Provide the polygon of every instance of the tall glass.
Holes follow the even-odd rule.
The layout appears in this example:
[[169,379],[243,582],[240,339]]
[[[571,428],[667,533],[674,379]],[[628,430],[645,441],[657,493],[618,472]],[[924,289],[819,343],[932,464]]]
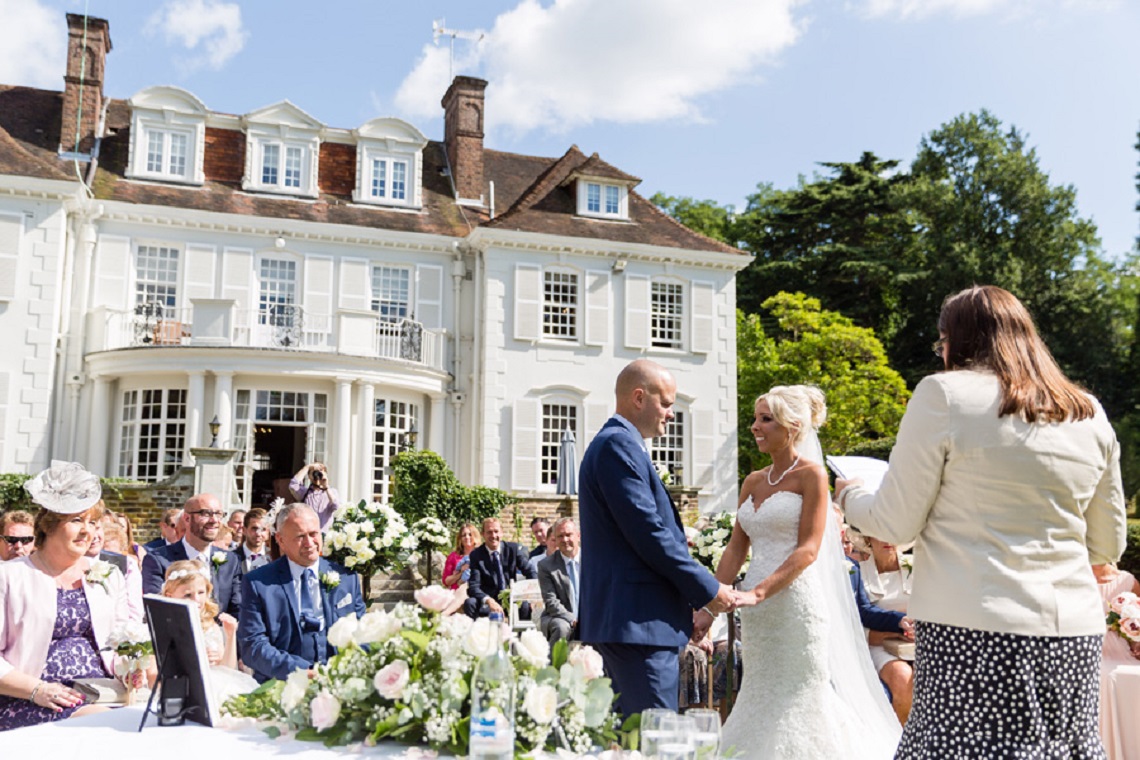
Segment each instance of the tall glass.
[[685,714],[694,720],[695,724],[694,740],[697,760],[711,760],[716,757],[719,749],[721,725],[720,714],[716,709],[689,709]]
[[671,730],[659,742],[657,748],[657,760],[696,760],[696,743],[695,738],[697,731],[695,720],[686,714],[676,716],[671,720],[666,722],[666,726]]
[[640,731],[640,743],[641,753],[648,758],[657,757],[660,744],[671,738],[677,729],[677,720],[679,716],[671,710],[660,708],[645,709],[641,714]]

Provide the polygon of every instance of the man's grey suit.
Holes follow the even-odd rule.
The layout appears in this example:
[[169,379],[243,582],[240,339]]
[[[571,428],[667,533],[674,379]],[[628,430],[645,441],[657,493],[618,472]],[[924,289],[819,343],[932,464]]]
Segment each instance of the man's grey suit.
[[[539,623],[541,631],[551,644],[562,639],[577,638],[576,624],[578,617],[577,610],[573,598],[573,592],[564,556],[559,550],[538,563],[538,578],[544,606]],[[581,551],[576,559],[578,563],[579,584],[581,575]]]

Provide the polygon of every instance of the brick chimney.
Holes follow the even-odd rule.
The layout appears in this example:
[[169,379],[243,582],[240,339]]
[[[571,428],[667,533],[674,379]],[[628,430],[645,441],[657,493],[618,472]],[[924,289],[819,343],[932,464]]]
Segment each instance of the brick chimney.
[[459,199],[482,202],[484,191],[483,131],[484,119],[484,91],[487,85],[485,80],[464,76],[456,76],[441,101],[445,114],[445,146],[455,188]]
[[[69,36],[67,65],[63,97],[60,152],[90,153],[96,137],[95,133],[104,103],[103,89],[106,55],[112,49],[108,22],[103,19],[68,13],[67,18]],[[75,143],[78,127],[78,149]]]

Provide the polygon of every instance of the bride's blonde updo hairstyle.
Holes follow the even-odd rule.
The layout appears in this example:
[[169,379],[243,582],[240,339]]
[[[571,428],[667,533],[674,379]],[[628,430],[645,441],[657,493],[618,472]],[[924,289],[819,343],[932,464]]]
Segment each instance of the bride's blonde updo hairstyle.
[[824,394],[818,387],[806,385],[794,385],[792,386],[776,386],[757,398],[755,403],[766,401],[777,423],[792,433],[792,441],[797,444],[803,441],[809,430],[819,428],[826,420],[827,412]]

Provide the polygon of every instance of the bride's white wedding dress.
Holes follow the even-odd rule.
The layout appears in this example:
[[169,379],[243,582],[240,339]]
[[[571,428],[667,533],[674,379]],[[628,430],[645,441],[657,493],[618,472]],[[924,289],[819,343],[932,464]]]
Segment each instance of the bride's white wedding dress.
[[[824,551],[842,552],[835,530],[827,530],[818,560],[806,568],[789,586],[757,605],[741,608],[744,672],[741,691],[722,732],[722,746],[750,759],[891,758],[902,732],[877,681],[862,668],[863,663],[845,663],[846,659],[870,658],[865,640],[850,641],[863,633],[856,620],[854,632],[848,623],[846,605],[855,611],[849,576],[838,586],[826,573],[847,573],[829,557],[822,562]],[[738,510],[738,521],[752,543],[752,560],[741,587],[750,590],[784,563],[797,543],[803,496],[786,491],[773,493],[756,509],[749,497]],[[831,598],[846,588],[846,600]]]

